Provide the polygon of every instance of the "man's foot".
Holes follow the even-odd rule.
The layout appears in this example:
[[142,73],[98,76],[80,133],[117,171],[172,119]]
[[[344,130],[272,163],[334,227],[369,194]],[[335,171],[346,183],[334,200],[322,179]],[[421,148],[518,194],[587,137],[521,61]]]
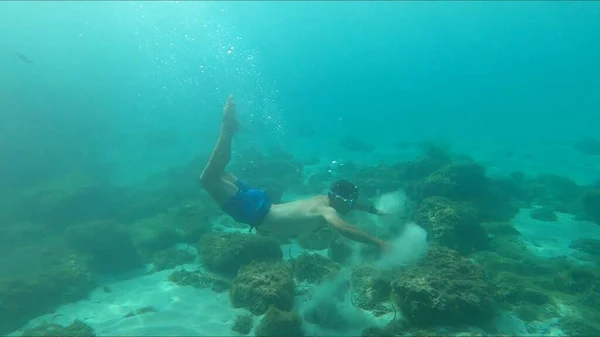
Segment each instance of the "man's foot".
[[239,122],[237,118],[236,104],[233,99],[233,95],[229,95],[226,103],[223,109],[223,131],[230,133],[235,133],[239,128]]

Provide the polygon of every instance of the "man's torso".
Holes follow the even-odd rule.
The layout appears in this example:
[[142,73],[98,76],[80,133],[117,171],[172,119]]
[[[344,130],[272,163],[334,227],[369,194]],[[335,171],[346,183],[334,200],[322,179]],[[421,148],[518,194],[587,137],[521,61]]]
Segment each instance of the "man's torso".
[[311,198],[299,200],[287,203],[272,205],[270,212],[266,217],[263,223],[259,226],[259,230],[264,230],[278,234],[287,235],[296,235],[312,231],[317,229],[325,224],[322,216],[324,208],[329,206],[327,196],[319,195]]

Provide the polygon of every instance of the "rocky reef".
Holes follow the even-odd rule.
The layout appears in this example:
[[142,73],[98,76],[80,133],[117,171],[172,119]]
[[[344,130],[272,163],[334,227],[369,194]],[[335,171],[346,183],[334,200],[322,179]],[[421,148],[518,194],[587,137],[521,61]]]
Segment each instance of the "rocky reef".
[[262,315],[272,306],[282,310],[288,311],[292,309],[294,302],[295,286],[292,269],[287,265],[281,262],[276,263],[260,262],[253,261],[249,265],[242,267],[233,282],[230,294],[231,300],[233,306],[246,308],[255,315]]
[[459,325],[463,324],[480,325],[488,323],[494,313],[493,291],[482,268],[450,249],[443,247],[432,247],[420,265],[400,272],[396,276],[391,286],[398,305],[401,309],[404,316],[411,324],[420,327],[432,327],[442,325]]
[[281,260],[283,256],[279,241],[271,237],[265,236],[236,233],[211,233],[201,239],[198,249],[203,265],[210,270],[229,276],[235,276],[240,268],[246,266],[255,261],[272,261]]
[[283,337],[296,336],[300,337],[305,336],[302,326],[302,320],[299,314],[293,311],[285,311],[278,309],[274,306],[270,306],[260,321],[255,331],[255,336],[264,336]]

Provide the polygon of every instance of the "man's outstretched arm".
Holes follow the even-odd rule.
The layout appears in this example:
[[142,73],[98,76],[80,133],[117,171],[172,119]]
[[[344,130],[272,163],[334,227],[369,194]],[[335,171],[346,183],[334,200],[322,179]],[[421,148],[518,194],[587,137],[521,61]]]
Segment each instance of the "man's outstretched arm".
[[331,226],[341,233],[341,234],[354,241],[375,245],[381,248],[385,248],[388,244],[386,242],[376,237],[372,236],[345,222],[340,218],[335,209],[331,208],[327,208],[323,210],[323,217],[327,224]]

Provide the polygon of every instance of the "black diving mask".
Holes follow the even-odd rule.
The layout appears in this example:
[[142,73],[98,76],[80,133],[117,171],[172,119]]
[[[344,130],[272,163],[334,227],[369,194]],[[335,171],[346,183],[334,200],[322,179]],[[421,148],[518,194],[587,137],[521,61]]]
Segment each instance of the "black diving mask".
[[349,207],[351,208],[355,206],[357,200],[357,196],[356,196],[353,198],[345,198],[337,194],[330,190],[328,193],[329,196],[335,200],[343,203]]

